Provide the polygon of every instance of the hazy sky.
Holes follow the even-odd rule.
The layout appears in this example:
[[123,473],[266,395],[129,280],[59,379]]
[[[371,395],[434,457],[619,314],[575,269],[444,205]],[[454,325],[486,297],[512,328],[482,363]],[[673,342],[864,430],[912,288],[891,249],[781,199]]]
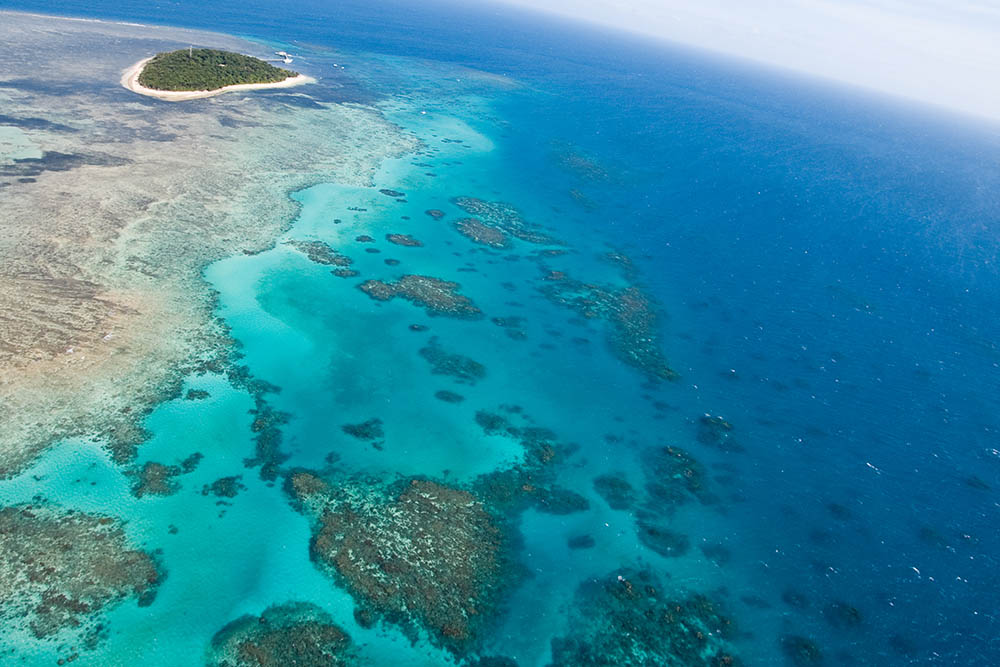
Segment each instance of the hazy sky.
[[504,0],[509,3],[527,6],[748,58],[1000,120],[1000,0]]

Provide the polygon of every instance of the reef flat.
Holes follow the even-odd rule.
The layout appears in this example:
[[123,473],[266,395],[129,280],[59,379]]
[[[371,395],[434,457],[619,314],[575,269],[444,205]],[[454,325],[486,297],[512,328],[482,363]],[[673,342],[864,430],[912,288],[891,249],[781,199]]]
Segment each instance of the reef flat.
[[[183,109],[130,95],[116,85],[121,71],[144,54],[195,44],[254,53],[260,47],[226,35],[188,30],[62,19],[2,12],[0,39],[6,46],[0,70],[0,101],[18,149],[0,155],[0,418],[0,477],[17,473],[50,443],[74,435],[105,442],[119,461],[127,461],[146,436],[141,423],[152,406],[178,391],[180,378],[190,370],[223,366],[229,355],[228,333],[213,315],[214,296],[200,276],[204,266],[221,257],[268,248],[296,213],[286,193],[322,180],[367,186],[380,159],[414,147],[414,141],[369,107],[338,103],[329,93],[324,103],[291,106],[287,100],[230,95]],[[105,47],[110,39],[117,45],[111,54]],[[320,122],[330,131],[313,131]]]

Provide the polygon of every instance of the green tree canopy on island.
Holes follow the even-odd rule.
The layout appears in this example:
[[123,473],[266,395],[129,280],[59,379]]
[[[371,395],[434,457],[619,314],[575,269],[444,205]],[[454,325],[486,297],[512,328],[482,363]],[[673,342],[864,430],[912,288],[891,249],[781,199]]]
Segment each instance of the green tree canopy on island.
[[183,49],[176,51],[157,54],[147,63],[138,77],[139,84],[156,90],[181,91],[214,90],[230,85],[280,82],[298,73],[273,66],[262,60],[250,56],[213,49]]

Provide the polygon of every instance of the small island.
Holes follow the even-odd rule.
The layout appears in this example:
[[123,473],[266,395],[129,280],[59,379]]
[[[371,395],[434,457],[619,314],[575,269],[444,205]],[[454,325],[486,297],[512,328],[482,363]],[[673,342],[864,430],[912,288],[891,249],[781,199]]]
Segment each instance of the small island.
[[171,101],[177,101],[207,97],[229,91],[296,86],[314,80],[296,72],[274,66],[260,59],[250,56],[221,50],[202,48],[190,48],[157,54],[134,65],[123,74],[122,85],[134,92]]

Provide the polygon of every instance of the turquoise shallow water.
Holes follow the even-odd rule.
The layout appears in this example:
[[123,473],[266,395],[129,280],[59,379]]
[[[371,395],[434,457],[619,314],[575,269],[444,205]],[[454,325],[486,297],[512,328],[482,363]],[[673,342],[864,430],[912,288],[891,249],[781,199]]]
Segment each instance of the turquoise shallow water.
[[[288,418],[280,426],[281,471],[329,467],[383,481],[420,476],[461,487],[522,460],[525,451],[513,438],[485,433],[475,418],[482,409],[549,428],[577,448],[557,468],[556,483],[584,497],[587,508],[564,514],[527,509],[514,518],[517,570],[483,637],[482,654],[508,656],[521,665],[548,665],[553,638],[591,627],[575,618],[580,583],[646,566],[675,594],[695,590],[721,602],[739,627],[731,645],[747,664],[807,664],[808,651],[787,651],[789,636],[809,637],[828,664],[996,663],[996,495],[1000,477],[997,431],[996,265],[999,179],[996,131],[724,63],[561,28],[540,41],[526,22],[500,47],[478,21],[428,13],[392,33],[356,6],[335,26],[317,26],[308,4],[276,32],[261,32],[258,13],[235,19],[218,9],[227,30],[319,43],[347,41],[366,50],[331,55],[296,45],[319,72],[343,63],[354,86],[425,147],[382,165],[371,189],[324,183],[289,195],[302,205],[297,219],[271,251],[221,260],[205,272],[251,375],[276,387],[262,399]],[[200,664],[213,635],[228,621],[289,600],[310,601],[327,610],[374,664],[446,664],[455,658],[421,639],[413,643],[392,624],[363,629],[354,616],[355,600],[309,560],[310,527],[281,488],[244,462],[255,454],[254,397],[211,375],[188,378],[189,387],[209,391],[207,400],[171,400],[152,414],[138,460],[175,464],[196,451],[205,457],[172,497],[133,498],[126,480],[94,444],[64,442],[18,478],[0,484],[0,500],[11,505],[40,494],[69,507],[123,517],[128,534],[158,554],[168,573],[152,606],[121,605],[108,614],[109,635],[83,664]],[[551,268],[588,284],[640,288],[660,318],[649,332],[681,378],[656,384],[615,354],[610,324],[552,302],[543,295]],[[510,203],[564,244],[565,255],[538,257],[539,247],[516,240],[508,252],[473,244],[453,229],[460,195]],[[486,316],[475,321],[431,315],[402,299],[376,303],[357,287],[364,279],[394,280],[408,272],[455,280]],[[648,495],[652,451],[669,445],[687,450],[701,467],[703,487],[676,506]],[[486,375],[471,385],[433,372],[421,351],[434,339],[440,349],[481,362]],[[319,240],[351,258],[357,277],[338,278],[292,244]],[[639,539],[639,517],[687,537],[683,555],[663,556]],[[640,499],[627,510],[614,510],[595,489],[595,477],[620,472]],[[202,495],[202,486],[236,474],[244,488],[231,500]],[[382,419],[378,443],[349,436],[341,426]],[[14,637],[26,664],[47,664],[51,649]],[[384,239],[390,233],[412,234],[423,246],[401,247]],[[141,10],[106,10],[109,16],[150,20]],[[632,272],[607,259],[610,250],[630,256]],[[462,394],[459,404],[434,397],[442,389]],[[180,4],[176,22],[200,25]],[[462,67],[470,64],[504,76],[496,79]],[[492,318],[524,318],[513,330]],[[590,546],[570,549],[570,540],[587,536]]]

